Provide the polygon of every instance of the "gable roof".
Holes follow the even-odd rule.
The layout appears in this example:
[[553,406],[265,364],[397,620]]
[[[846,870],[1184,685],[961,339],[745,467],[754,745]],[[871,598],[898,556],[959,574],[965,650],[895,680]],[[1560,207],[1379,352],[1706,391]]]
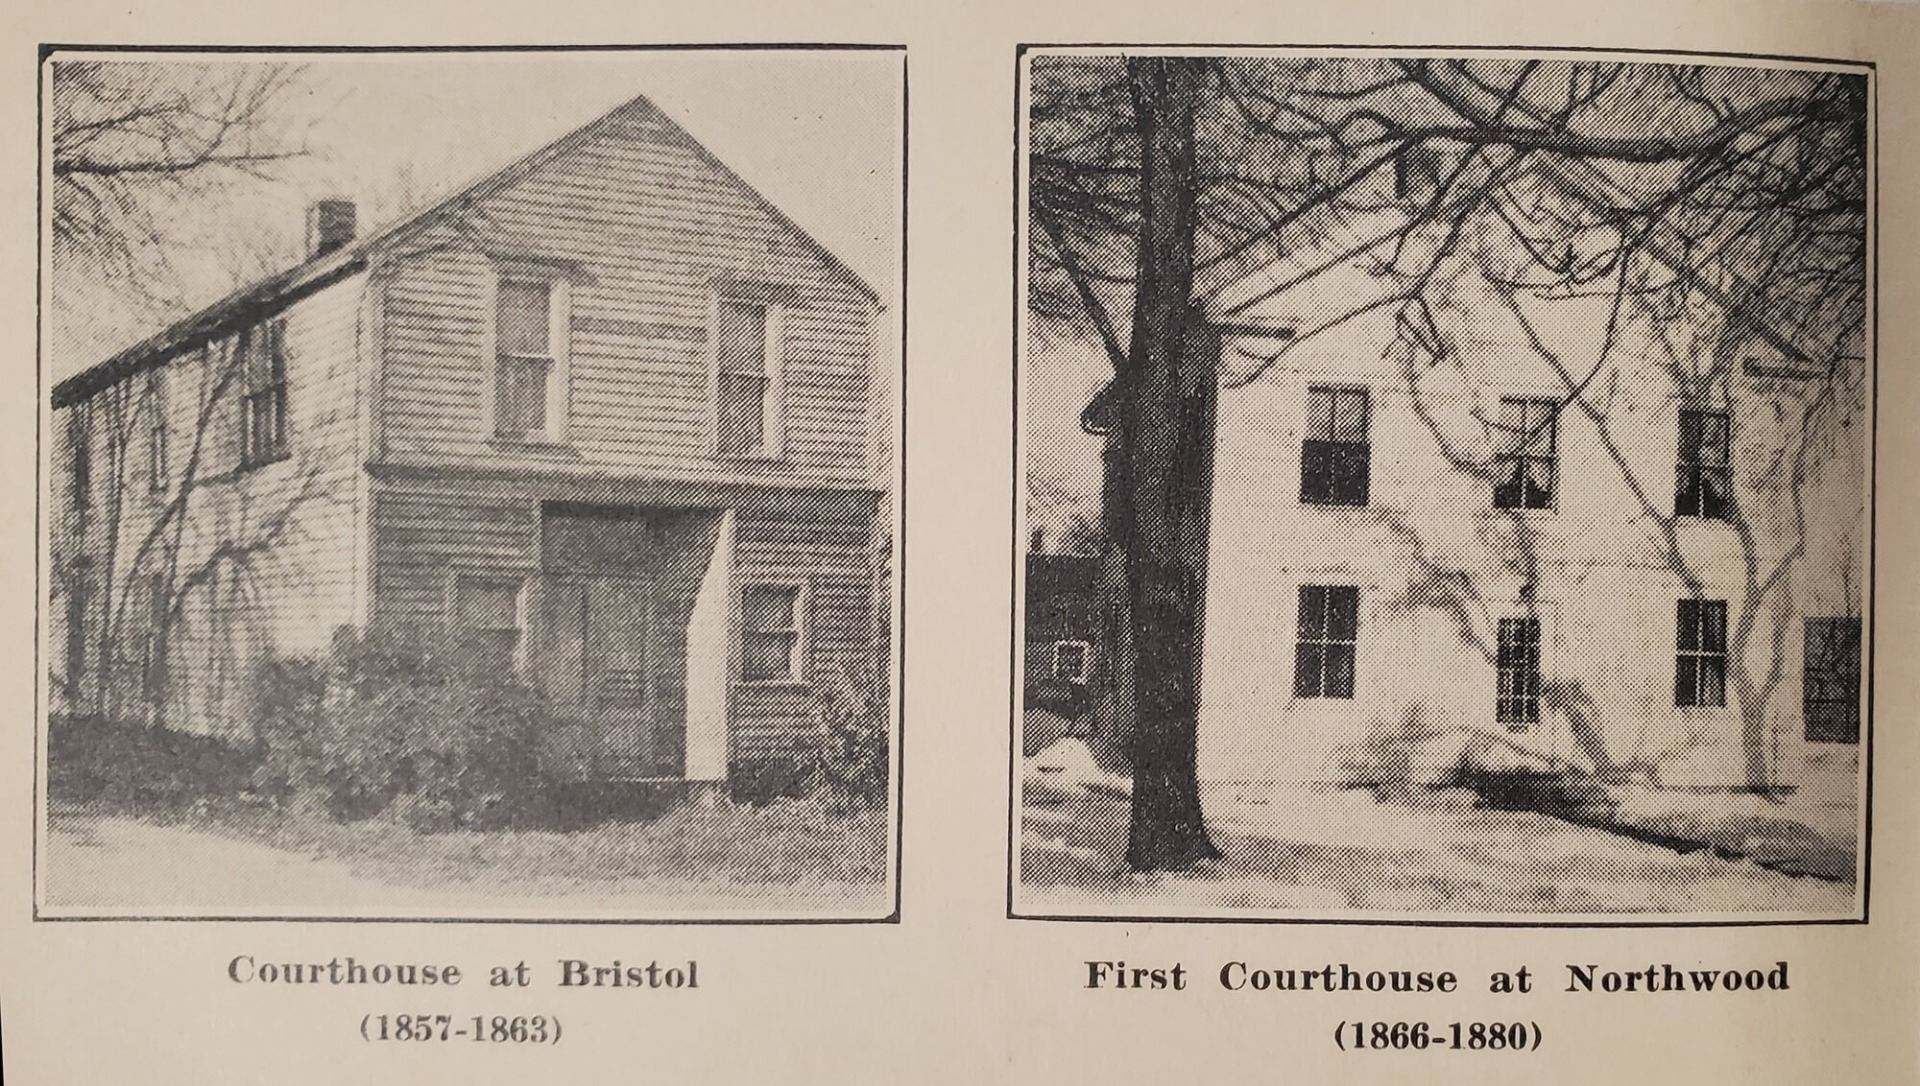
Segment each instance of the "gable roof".
[[639,120],[655,124],[734,185],[777,224],[800,240],[832,273],[878,306],[881,300],[873,287],[642,94],[575,130],[411,215],[343,246],[248,285],[163,330],[54,385],[51,404],[57,409],[78,403],[136,373],[160,365],[186,351],[258,323],[307,296],[366,268],[371,258],[437,222],[514,185],[621,125]]

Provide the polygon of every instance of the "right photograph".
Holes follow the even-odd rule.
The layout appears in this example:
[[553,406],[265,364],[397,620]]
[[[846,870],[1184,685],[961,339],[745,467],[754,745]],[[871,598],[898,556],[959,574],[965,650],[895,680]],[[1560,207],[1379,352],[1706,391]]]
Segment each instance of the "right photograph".
[[1042,47],[1019,53],[1015,603],[1008,915],[1015,917],[1542,925],[1863,922],[1866,918],[1874,601],[1874,72],[1867,66],[1806,58],[1522,50]]

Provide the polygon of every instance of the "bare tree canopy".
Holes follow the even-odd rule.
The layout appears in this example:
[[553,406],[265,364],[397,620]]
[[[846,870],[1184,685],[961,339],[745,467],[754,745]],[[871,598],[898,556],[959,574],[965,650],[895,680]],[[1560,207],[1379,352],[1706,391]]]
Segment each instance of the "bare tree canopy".
[[[1198,648],[1199,618],[1188,612],[1170,627],[1194,631],[1163,644],[1155,640],[1171,582],[1143,584],[1141,571],[1188,563],[1182,608],[1198,609],[1211,474],[1211,405],[1195,397],[1198,384],[1240,387],[1304,345],[1366,319],[1391,317],[1390,355],[1402,361],[1419,412],[1418,375],[1445,362],[1460,368],[1488,302],[1565,381],[1560,407],[1578,407],[1608,441],[1603,411],[1582,400],[1628,331],[1665,346],[1666,365],[1681,393],[1726,379],[1733,345],[1757,339],[1822,388],[1802,409],[1767,482],[1794,492],[1793,510],[1759,525],[1732,515],[1744,549],[1746,594],[1734,613],[1735,638],[1772,648],[1772,666],[1732,679],[1741,697],[1751,785],[1764,788],[1764,713],[1782,669],[1781,587],[1806,551],[1807,516],[1796,495],[1823,454],[1825,430],[1846,425],[1860,407],[1860,383],[1843,362],[1863,356],[1868,304],[1868,96],[1864,75],[1830,70],[1516,59],[1037,56],[1029,69],[1029,309],[1035,334],[1100,344],[1115,377],[1082,411],[1082,427],[1105,438],[1103,501],[1115,575],[1103,579],[1106,648],[1120,678],[1106,703],[1136,762],[1135,843],[1168,830],[1141,826],[1140,780],[1190,777],[1194,723],[1187,673],[1177,699],[1153,698],[1163,671],[1198,664],[1166,658]],[[1196,325],[1233,335],[1262,303],[1360,268],[1365,284],[1312,310],[1227,374],[1177,345],[1206,344]],[[1556,339],[1537,319],[1542,302],[1586,307],[1594,335],[1575,346]],[[1177,196],[1154,158],[1172,116],[1192,144]],[[1143,86],[1141,68],[1169,64],[1194,82],[1176,101]],[[1191,849],[1129,854],[1136,867],[1179,866],[1210,851],[1200,830]],[[1455,471],[1479,476],[1493,469],[1477,451],[1450,448],[1437,421],[1433,435]],[[1669,527],[1667,560],[1688,585],[1699,584]],[[1146,530],[1185,518],[1201,526],[1195,540]],[[1183,790],[1166,809],[1189,822],[1199,799]],[[1671,525],[1673,509],[1641,494],[1646,518]]]
[[[151,311],[148,316],[168,316],[190,303],[194,285],[182,282],[179,253],[207,249],[212,240],[192,233],[208,208],[229,202],[243,187],[275,181],[283,164],[307,153],[296,108],[302,70],[289,65],[136,63],[59,60],[52,65],[48,136],[51,164],[52,253],[56,289],[85,282]],[[238,274],[258,274],[250,266]]]

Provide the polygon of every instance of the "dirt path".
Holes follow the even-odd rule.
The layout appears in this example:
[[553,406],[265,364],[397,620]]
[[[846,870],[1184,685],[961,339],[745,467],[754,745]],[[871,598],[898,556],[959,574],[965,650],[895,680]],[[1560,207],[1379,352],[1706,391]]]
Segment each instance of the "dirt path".
[[291,853],[267,846],[176,826],[166,826],[124,818],[69,815],[51,817],[42,865],[46,906],[118,911],[137,901],[141,911],[193,913],[234,910],[363,911],[369,906],[444,905],[449,897],[425,889],[396,886],[360,877],[342,862]]

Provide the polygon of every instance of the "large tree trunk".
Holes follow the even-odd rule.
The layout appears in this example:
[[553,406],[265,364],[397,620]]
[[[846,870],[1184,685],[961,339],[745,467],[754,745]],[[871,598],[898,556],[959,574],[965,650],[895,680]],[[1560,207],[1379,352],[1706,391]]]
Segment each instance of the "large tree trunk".
[[1115,519],[1125,549],[1134,717],[1130,747],[1134,781],[1128,863],[1135,869],[1179,869],[1219,855],[1204,826],[1197,776],[1198,679],[1206,524],[1211,497],[1212,407],[1217,359],[1191,309],[1196,221],[1194,118],[1206,63],[1199,58],[1157,57],[1128,60],[1142,148],[1141,219],[1128,371],[1121,391],[1118,493],[1127,507]]

